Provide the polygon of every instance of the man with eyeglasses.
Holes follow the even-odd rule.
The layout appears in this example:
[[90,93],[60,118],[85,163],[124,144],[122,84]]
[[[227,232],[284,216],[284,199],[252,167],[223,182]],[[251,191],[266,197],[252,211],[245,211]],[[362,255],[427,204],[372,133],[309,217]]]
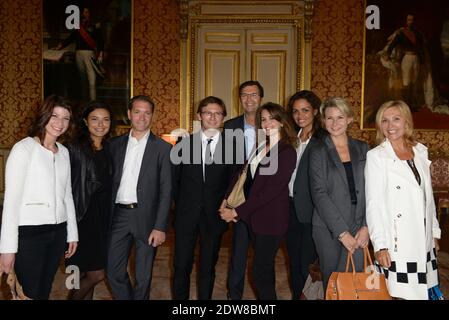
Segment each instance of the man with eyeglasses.
[[[251,80],[242,83],[239,87],[239,98],[244,111],[242,115],[229,120],[224,123],[224,130],[238,130],[243,133],[244,142],[244,146],[243,150],[235,150],[244,154],[245,161],[248,159],[254,147],[256,138],[256,110],[261,104],[264,93],[263,86],[257,81]],[[243,221],[239,220],[233,225],[233,239],[231,259],[228,275],[228,281],[227,285],[228,289],[227,298],[233,300],[241,300],[243,294],[248,251],[250,240],[250,235],[248,227]],[[236,146],[240,145],[236,142]]]
[[227,228],[227,223],[220,218],[218,211],[236,167],[233,159],[226,161],[225,157],[234,151],[225,148],[233,148],[233,143],[225,143],[224,138],[220,131],[227,111],[224,102],[216,97],[210,96],[203,99],[199,104],[197,115],[201,123],[201,130],[180,141],[172,150],[171,159],[180,159],[179,164],[175,164],[174,198],[176,206],[174,223],[175,237],[173,296],[175,300],[189,300],[190,284],[190,277],[193,265],[196,242],[199,235],[200,255],[198,285],[198,300],[211,300],[215,277],[215,267],[217,262],[222,236]]

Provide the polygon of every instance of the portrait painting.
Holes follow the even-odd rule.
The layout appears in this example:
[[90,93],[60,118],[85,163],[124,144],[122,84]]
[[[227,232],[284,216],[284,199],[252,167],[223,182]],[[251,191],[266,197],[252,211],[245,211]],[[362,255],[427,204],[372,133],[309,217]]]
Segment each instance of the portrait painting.
[[362,99],[362,129],[374,129],[376,112],[383,103],[390,100],[403,100],[409,105],[412,112],[415,128],[425,130],[449,130],[449,1],[445,0],[424,1],[420,0],[395,1],[383,0],[366,0],[366,6],[375,5],[379,8],[380,29],[365,29]]
[[127,114],[127,103],[132,94],[132,59],[131,54],[132,34],[132,0],[92,0],[88,1],[70,0],[43,0],[43,97],[53,94],[57,94],[68,97],[75,104],[75,112],[79,112],[86,102],[94,100],[105,102],[111,105],[113,112],[113,117],[117,125],[129,125]]

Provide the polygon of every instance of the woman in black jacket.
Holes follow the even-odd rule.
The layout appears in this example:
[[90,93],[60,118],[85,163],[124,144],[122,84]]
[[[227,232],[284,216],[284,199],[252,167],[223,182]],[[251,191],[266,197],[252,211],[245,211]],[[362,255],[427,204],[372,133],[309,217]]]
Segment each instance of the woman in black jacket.
[[79,247],[75,255],[67,261],[67,266],[75,266],[79,268],[80,274],[80,284],[79,289],[72,289],[68,299],[92,299],[95,286],[105,278],[107,229],[109,218],[111,190],[110,192],[112,170],[106,141],[110,134],[112,115],[110,105],[101,102],[93,101],[87,104],[83,110],[77,132],[72,142],[67,145],[70,154],[72,182],[72,189],[79,231]]

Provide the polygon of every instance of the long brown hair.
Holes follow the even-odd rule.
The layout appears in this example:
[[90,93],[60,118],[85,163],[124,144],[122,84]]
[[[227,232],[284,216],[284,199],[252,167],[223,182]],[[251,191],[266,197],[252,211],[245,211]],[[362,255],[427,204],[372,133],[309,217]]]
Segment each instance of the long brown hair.
[[[36,118],[29,131],[28,135],[31,137],[38,137],[43,145],[46,132],[45,128],[49,121],[53,113],[54,108],[58,106],[67,109],[69,112],[72,120],[72,110],[73,106],[71,102],[67,98],[53,94],[47,97],[44,102],[42,106],[38,109]],[[72,122],[71,120],[67,131],[70,131]]]
[[108,133],[103,137],[102,142],[106,141],[110,138],[114,131],[115,124],[112,111],[112,107],[108,104],[104,102],[98,101],[91,101],[86,103],[83,107],[83,111],[79,117],[77,117],[76,125],[73,136],[70,142],[78,144],[83,147],[87,150],[92,152],[95,151],[95,147],[90,135],[89,129],[87,125],[87,121],[90,114],[94,111],[98,109],[103,109],[108,111],[110,120],[110,128]]
[[261,114],[264,109],[271,115],[274,120],[276,120],[282,124],[280,131],[280,140],[281,140],[289,144],[296,149],[298,140],[292,121],[283,107],[273,102],[269,102],[264,104],[257,109],[256,116],[256,126],[258,130],[262,129],[261,122]]

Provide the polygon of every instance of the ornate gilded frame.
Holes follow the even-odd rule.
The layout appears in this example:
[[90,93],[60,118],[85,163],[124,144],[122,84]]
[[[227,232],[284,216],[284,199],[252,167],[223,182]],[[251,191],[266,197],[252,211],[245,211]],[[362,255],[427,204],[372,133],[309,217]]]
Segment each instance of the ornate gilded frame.
[[249,6],[256,8],[274,6],[274,3],[264,0],[253,1],[245,0],[181,0],[180,4],[181,14],[181,26],[180,31],[181,35],[180,98],[180,127],[192,131],[193,127],[196,66],[195,62],[197,57],[196,42],[199,26],[204,23],[229,24],[235,23],[244,24],[288,24],[294,26],[296,31],[297,51],[296,64],[297,62],[296,86],[297,90],[310,88],[311,70],[311,47],[312,33],[311,24],[313,12],[313,0],[277,1],[276,6],[284,5],[287,9],[285,13],[270,13],[268,9],[261,13],[253,14],[249,12],[226,14],[207,14],[204,9],[208,6],[223,5],[248,7]]
[[[133,72],[134,66],[133,42],[134,36],[134,0],[128,0],[130,8],[130,29],[129,42],[130,44],[128,61],[129,63],[129,72],[128,76],[124,82],[127,86],[119,88],[125,89],[130,93],[126,98],[126,103],[133,95],[133,82],[134,76]],[[122,116],[119,120],[118,114],[114,116],[116,120],[117,126],[119,128],[130,128],[129,124],[126,123],[127,119],[126,113],[126,109],[127,103],[125,105],[117,106],[112,105],[113,107],[113,113],[116,107],[125,108],[124,110],[120,110]],[[41,78],[42,84],[41,88],[42,96],[42,101],[45,97],[45,89],[44,58],[42,58]],[[44,16],[45,4],[46,0],[42,0],[42,26],[44,26]],[[48,36],[45,32],[44,27],[42,27],[42,48],[44,48],[44,44],[46,36]],[[68,5],[72,3],[76,4],[81,1],[73,1],[66,1]],[[62,12],[61,14],[67,16],[69,14]],[[94,5],[86,4],[90,7]],[[125,97],[125,95],[120,97]],[[126,118],[124,121],[123,118]],[[81,5],[80,8],[81,11]]]

